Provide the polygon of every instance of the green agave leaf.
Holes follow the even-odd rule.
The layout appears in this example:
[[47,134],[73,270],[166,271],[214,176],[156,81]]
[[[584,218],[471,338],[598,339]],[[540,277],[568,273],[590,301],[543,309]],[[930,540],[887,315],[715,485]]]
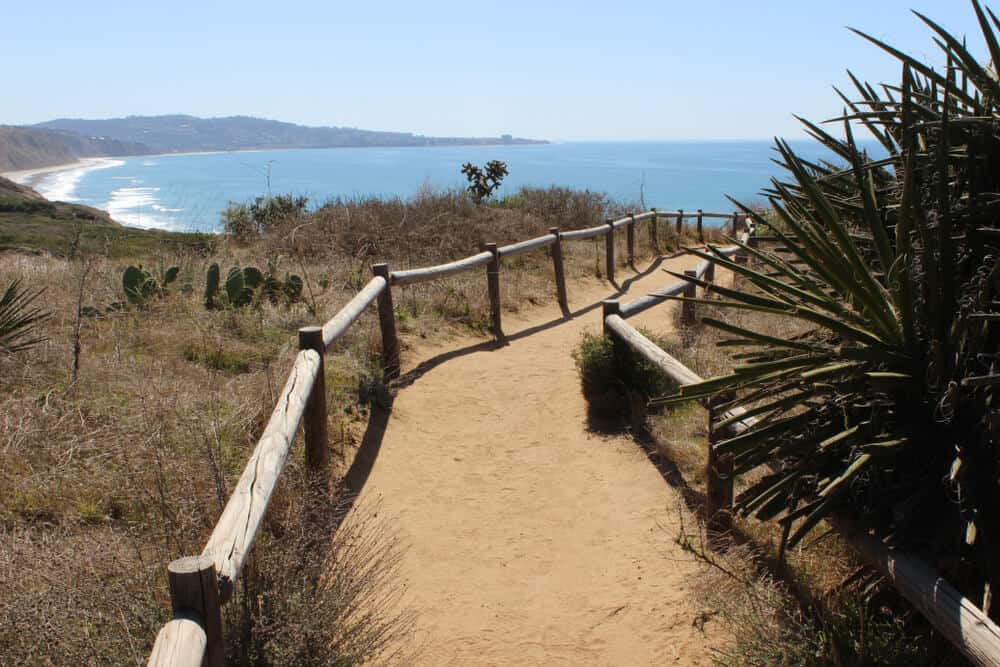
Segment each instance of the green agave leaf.
[[[938,85],[944,86],[945,82],[944,77],[914,58],[867,34],[854,28],[848,28],[848,29],[896,58],[922,74],[930,80],[938,83]],[[964,91],[956,91],[956,96],[965,103],[971,106],[978,106],[973,97],[970,96]]]
[[713,428],[718,429],[725,429],[733,424],[763,413],[774,411],[784,411],[802,403],[806,399],[814,396],[818,393],[818,389],[809,389],[774,401],[750,408],[745,408],[741,413],[733,414],[738,411],[732,411],[729,416],[715,423]]
[[847,469],[819,491],[818,497],[825,498],[836,492],[858,475],[874,458],[871,453],[863,453],[854,460]]
[[[970,78],[981,92],[993,100],[1000,100],[1000,82],[978,63],[978,62],[967,50],[962,43],[936,23],[919,12],[913,11],[915,15],[939,35],[946,45],[943,49],[946,54],[952,53],[957,56],[962,66],[963,73]],[[943,81],[939,81],[943,88],[947,84]],[[995,42],[991,46],[991,50],[995,46]]]
[[805,424],[815,416],[812,410],[781,419],[761,428],[756,427],[732,438],[721,441],[714,446],[719,454],[731,454],[738,455],[759,444],[764,441],[768,441],[776,434],[783,431],[792,431]]
[[777,346],[806,352],[819,353],[829,353],[834,351],[828,346],[806,343],[792,339],[775,337],[756,332],[709,317],[701,318],[701,323],[728,333],[744,337],[744,339],[752,343]]

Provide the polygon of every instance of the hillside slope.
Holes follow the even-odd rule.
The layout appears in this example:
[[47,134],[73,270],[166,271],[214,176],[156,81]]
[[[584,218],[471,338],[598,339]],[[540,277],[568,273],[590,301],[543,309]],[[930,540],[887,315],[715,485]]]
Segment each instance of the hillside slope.
[[124,142],[139,143],[157,148],[157,152],[174,152],[268,148],[329,148],[333,147],[473,145],[527,143],[545,143],[508,136],[496,137],[427,137],[410,133],[377,131],[340,127],[314,127],[245,116],[202,118],[186,115],[165,115],[161,116],[132,116],[124,118],[94,120],[62,118],[38,124],[33,127],[74,132],[87,137],[97,136]]
[[106,212],[90,207],[77,204],[50,201],[32,189],[0,177],[0,251],[9,250],[40,252],[61,256],[71,255],[76,250],[110,256],[127,256],[142,252],[154,252],[159,249],[181,246],[200,249],[215,242],[210,235],[181,233],[125,227],[114,221]]
[[95,136],[86,136],[62,130],[7,126],[0,126],[0,172],[35,168],[70,163],[82,157],[93,157],[119,155],[140,155],[154,152],[150,147],[130,142]]

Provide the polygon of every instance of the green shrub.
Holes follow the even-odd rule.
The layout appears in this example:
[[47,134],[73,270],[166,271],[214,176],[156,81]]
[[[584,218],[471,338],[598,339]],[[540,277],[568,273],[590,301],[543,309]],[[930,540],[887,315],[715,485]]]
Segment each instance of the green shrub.
[[269,232],[286,225],[289,221],[294,220],[304,213],[308,202],[306,197],[287,194],[255,198],[251,203],[242,203],[230,202],[229,206],[221,213],[223,227],[226,232],[241,242],[265,235]]
[[184,348],[184,357],[187,361],[201,365],[213,370],[236,374],[249,372],[251,368],[251,361],[237,353],[226,350],[219,346],[210,347],[192,344]]
[[[621,344],[606,336],[585,333],[573,356],[580,377],[582,392],[594,416],[608,419],[622,416],[628,411],[630,390],[645,398],[676,391],[677,385],[652,364],[632,352]],[[662,346],[662,342],[648,332],[643,331],[644,335]]]

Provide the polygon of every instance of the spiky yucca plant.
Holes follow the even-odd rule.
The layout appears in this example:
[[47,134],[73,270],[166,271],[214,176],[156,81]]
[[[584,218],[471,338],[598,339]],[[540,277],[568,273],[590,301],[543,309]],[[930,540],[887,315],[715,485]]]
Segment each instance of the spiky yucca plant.
[[48,318],[51,314],[32,306],[42,291],[22,288],[19,280],[14,280],[4,291],[0,299],[0,354],[12,354],[23,351],[45,340],[45,338],[35,335],[36,326]]
[[[733,374],[686,387],[662,403],[737,391],[725,410],[742,407],[759,420],[753,427],[718,444],[718,451],[733,455],[737,474],[764,466],[767,474],[737,498],[736,511],[783,524],[785,545],[796,545],[818,522],[836,512],[865,518],[898,544],[920,550],[968,592],[982,593],[985,607],[1000,552],[1000,405],[993,405],[1000,376],[1000,86],[995,68],[980,64],[961,41],[918,12],[944,53],[945,69],[938,71],[866,34],[855,31],[902,62],[902,84],[875,87],[851,75],[857,97],[838,92],[848,109],[834,122],[843,127],[842,139],[803,119],[807,131],[833,153],[830,161],[810,162],[796,155],[785,141],[776,140],[776,150],[789,178],[773,180],[766,194],[773,210],[767,217],[743,206],[759,228],[779,237],[782,248],[745,247],[755,268],[735,264],[713,248],[702,254],[746,279],[741,288],[729,289],[696,281],[721,299],[710,302],[719,307],[759,311],[795,321],[801,334],[786,339],[708,319],[703,322],[731,336],[719,344],[737,352]],[[1000,21],[972,0],[992,62],[1000,62]],[[851,124],[863,123],[889,155],[875,160],[854,141]]]

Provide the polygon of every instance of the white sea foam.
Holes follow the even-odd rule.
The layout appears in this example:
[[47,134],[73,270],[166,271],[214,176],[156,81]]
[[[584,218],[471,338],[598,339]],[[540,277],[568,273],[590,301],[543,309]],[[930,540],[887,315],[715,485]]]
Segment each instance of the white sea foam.
[[86,159],[82,164],[42,175],[33,186],[38,192],[50,200],[71,202],[80,200],[74,194],[80,181],[88,172],[100,169],[104,169],[123,165],[125,161],[105,158]]
[[169,229],[174,226],[170,216],[164,216],[159,214],[173,211],[160,206],[157,194],[161,188],[139,185],[143,182],[138,179],[131,179],[129,187],[118,188],[111,193],[111,199],[104,206],[113,219],[127,225],[135,227]]

